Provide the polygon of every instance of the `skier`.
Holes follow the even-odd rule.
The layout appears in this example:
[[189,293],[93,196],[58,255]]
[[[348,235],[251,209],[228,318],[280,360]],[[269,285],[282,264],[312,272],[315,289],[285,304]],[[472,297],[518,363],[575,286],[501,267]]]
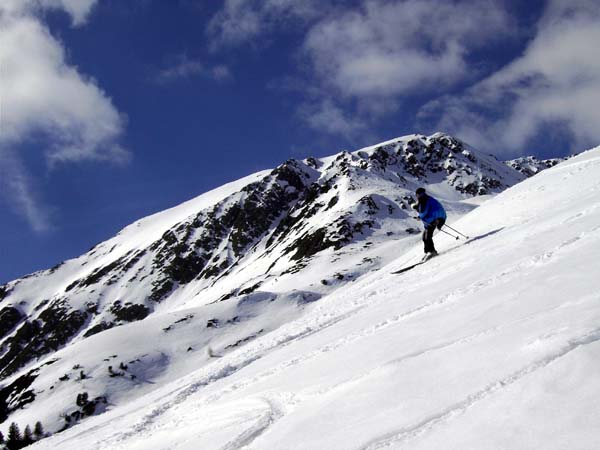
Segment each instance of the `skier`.
[[424,224],[424,229],[422,237],[424,244],[424,249],[425,255],[422,260],[425,261],[438,254],[434,246],[433,239],[434,228],[441,229],[445,222],[447,215],[442,205],[434,198],[428,195],[425,189],[421,187],[416,190],[417,202],[411,206],[418,211],[419,217]]

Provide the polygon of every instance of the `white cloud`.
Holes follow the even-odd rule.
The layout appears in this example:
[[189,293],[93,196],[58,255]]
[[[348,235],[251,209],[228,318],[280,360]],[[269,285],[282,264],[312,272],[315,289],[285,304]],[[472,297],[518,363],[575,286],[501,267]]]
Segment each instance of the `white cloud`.
[[2,0],[2,5],[0,5],[0,10],[3,14],[18,15],[29,14],[46,9],[55,9],[62,10],[70,15],[74,26],[79,26],[85,23],[94,6],[98,0]]
[[51,221],[51,217],[52,209],[40,202],[33,187],[35,183],[29,176],[20,159],[15,156],[13,152],[0,149],[0,186],[1,190],[4,194],[0,200],[4,200],[15,212],[25,219],[36,233],[43,233],[48,231],[52,228]]
[[313,129],[324,131],[331,134],[340,135],[350,138],[354,138],[358,133],[363,132],[367,129],[367,125],[360,117],[352,117],[339,107],[330,99],[323,99],[314,103],[306,103],[301,106],[298,111],[298,116]]
[[212,78],[218,81],[226,81],[230,80],[234,77],[231,72],[227,66],[223,65],[217,65],[210,68],[209,73]]
[[257,39],[263,37],[276,27],[296,21],[305,21],[323,13],[330,8],[322,2],[315,0],[226,0],[222,9],[213,17],[208,26],[207,31],[210,37],[213,50],[256,42]]
[[115,143],[123,129],[123,119],[110,100],[100,89],[93,80],[84,78],[76,69],[66,64],[64,50],[61,46],[36,19],[29,17],[4,20],[0,35],[3,45],[0,50],[0,57],[2,61],[3,107],[1,144],[6,145],[16,145],[35,133],[43,133],[51,139],[52,147],[45,153],[49,161],[74,161],[88,159],[111,160],[123,160],[127,154]]
[[497,39],[506,39],[512,26],[512,21],[500,2],[489,0],[448,1],[444,0],[363,0],[355,2],[328,2],[281,0],[227,0],[223,8],[212,20],[208,29],[213,49],[252,43],[268,42],[269,34],[274,31],[286,31],[293,25],[306,34],[296,54],[297,67],[303,71],[306,102],[300,106],[298,115],[310,126],[329,133],[347,134],[354,123],[360,131],[371,120],[397,108],[404,97],[442,91],[458,82],[475,76],[467,61],[472,52],[480,49]]
[[9,189],[4,194],[15,199],[21,199],[22,207],[31,224],[36,228],[32,210],[37,206],[43,208],[32,194],[33,188],[23,164],[14,164],[19,146],[33,139],[43,138],[47,144],[43,156],[49,165],[86,160],[105,161],[120,163],[126,162],[131,155],[118,143],[124,129],[125,119],[117,110],[110,99],[98,86],[96,81],[83,75],[74,67],[68,64],[62,44],[52,36],[37,14],[48,8],[60,8],[70,15],[75,26],[85,22],[95,3],[91,0],[4,0],[0,5],[0,79],[0,94],[2,98],[0,148],[6,149],[0,155],[0,164],[8,164],[2,155],[13,154],[11,165],[17,169],[7,173],[15,178],[12,183],[6,183]]
[[525,146],[543,130],[557,127],[574,137],[574,146],[580,149],[600,143],[600,108],[600,60],[597,55],[600,38],[600,2],[587,0],[575,0],[568,2],[554,0],[549,2],[537,28],[535,37],[528,45],[522,56],[492,75],[473,86],[462,95],[443,98],[429,104],[422,110],[422,117],[429,118],[439,116],[439,127],[459,135],[484,149],[511,153],[526,152]]
[[218,81],[230,81],[233,77],[228,67],[221,64],[213,66],[207,66],[198,59],[189,58],[185,53],[177,56],[171,64],[166,68],[160,71],[155,78],[154,81],[160,84],[167,84],[181,79],[185,79],[197,76],[208,78]]
[[71,15],[73,23],[76,26],[82,25],[86,22],[87,18],[97,1],[98,0],[38,0],[41,8],[51,8],[64,10]]
[[504,10],[497,6],[497,2],[486,1],[444,2],[437,0],[409,0],[398,2],[378,0],[365,1],[363,8],[331,17],[320,22],[309,31],[304,44],[304,51],[317,75],[324,84],[343,95],[355,97],[379,97],[410,94],[417,90],[435,90],[463,79],[468,74],[467,57],[470,51],[481,47],[506,29],[510,21]]

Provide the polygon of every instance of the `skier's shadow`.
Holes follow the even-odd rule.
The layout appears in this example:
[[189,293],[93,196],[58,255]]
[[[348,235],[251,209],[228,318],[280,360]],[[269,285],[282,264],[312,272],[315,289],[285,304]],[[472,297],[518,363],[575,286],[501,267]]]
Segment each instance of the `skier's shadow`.
[[485,238],[495,234],[503,230],[506,227],[502,227],[484,234],[469,239],[464,245],[466,245],[471,244],[471,243]]

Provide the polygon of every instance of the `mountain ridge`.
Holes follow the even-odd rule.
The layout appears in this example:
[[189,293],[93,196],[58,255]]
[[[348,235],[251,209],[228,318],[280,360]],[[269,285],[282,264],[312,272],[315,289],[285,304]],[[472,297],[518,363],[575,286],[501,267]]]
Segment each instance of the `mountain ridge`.
[[[201,323],[211,339],[200,339],[203,350],[221,327],[225,327],[234,349],[298,316],[305,306],[387,263],[394,252],[381,256],[378,249],[402,248],[402,241],[415,242],[419,223],[410,216],[413,189],[424,184],[436,196],[444,200],[451,217],[457,217],[474,207],[461,202],[475,195],[495,194],[525,178],[493,157],[479,153],[462,142],[440,132],[431,136],[410,135],[351,152],[342,152],[330,157],[289,160],[272,170],[263,171],[231,183],[168,210],[137,221],[83,255],[55,267],[6,284],[0,288],[2,327],[0,331],[0,376],[5,384],[0,392],[0,412],[5,419],[35,401],[35,379],[56,368],[46,366],[57,352],[110,330],[160,314],[217,305],[214,316],[178,317],[173,323]],[[97,406],[101,409],[107,383],[116,376],[114,366],[98,376]],[[270,303],[287,314],[274,314],[276,321],[260,316]],[[82,382],[81,374],[65,375],[67,384]],[[293,278],[301,272],[308,281],[300,287]],[[197,351],[199,344],[191,338],[186,346]],[[54,420],[52,430],[71,425]],[[148,370],[154,359],[138,363]],[[57,386],[49,382],[45,392]],[[171,322],[160,326],[170,330]]]

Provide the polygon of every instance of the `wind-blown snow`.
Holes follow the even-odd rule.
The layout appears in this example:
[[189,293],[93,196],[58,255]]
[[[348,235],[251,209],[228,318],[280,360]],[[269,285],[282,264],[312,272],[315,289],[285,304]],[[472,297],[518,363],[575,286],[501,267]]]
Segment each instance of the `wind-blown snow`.
[[[35,444],[36,449],[216,449],[339,450],[410,449],[593,449],[600,439],[600,282],[597,259],[600,252],[600,147],[544,171],[494,197],[451,225],[472,238],[461,244],[440,233],[435,239],[441,256],[398,276],[390,273],[418,259],[422,245],[413,239],[414,248],[385,266],[309,305],[301,316],[237,349],[226,353],[219,342],[213,343],[214,351],[224,357],[205,360],[201,368],[155,390],[86,420],[80,425]],[[117,329],[94,337],[99,352],[109,351],[108,338],[123,331]],[[149,327],[147,320],[174,322],[160,316],[123,327]],[[143,332],[131,341],[132,353],[144,338]],[[160,366],[160,347],[169,343],[156,342],[156,366]],[[260,309],[264,303],[257,299],[247,307]]]

